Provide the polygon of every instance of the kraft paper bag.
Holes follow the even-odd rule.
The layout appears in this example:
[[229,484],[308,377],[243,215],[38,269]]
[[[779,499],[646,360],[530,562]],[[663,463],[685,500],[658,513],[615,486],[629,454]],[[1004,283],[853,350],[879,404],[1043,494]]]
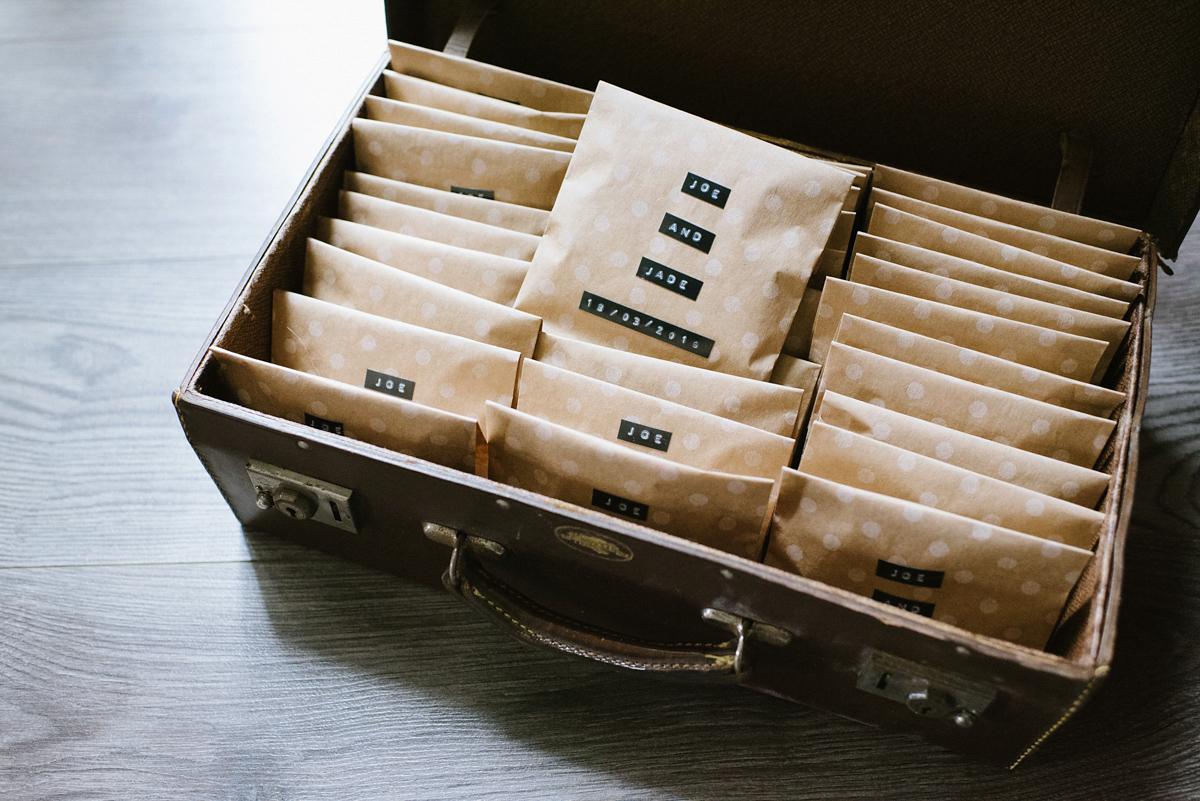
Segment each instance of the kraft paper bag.
[[764,430],[782,436],[794,438],[801,415],[808,398],[803,390],[734,376],[550,335],[544,333],[539,336],[533,358],[551,365]]
[[441,465],[471,472],[485,473],[482,458],[477,468],[477,454],[484,454],[477,420],[244,356],[213,347],[210,351],[219,364],[226,381],[241,405],[262,413],[344,436]]
[[387,318],[474,340],[532,356],[541,325],[540,319],[500,304],[425,279],[310,238],[307,247],[303,293],[317,299]]
[[1104,519],[1100,512],[1042,494],[861,435],[818,422],[810,426],[798,470],[817,477],[960,515],[996,526],[1085,549],[1094,545]]
[[1141,288],[1138,284],[1114,278],[1041,256],[1035,253],[985,238],[877,203],[873,210],[867,228],[867,233],[939,251],[1011,272],[1061,284],[1108,297],[1130,302],[1139,296]]
[[1070,592],[1093,554],[1089,551],[1057,543],[787,469],[783,472],[765,563],[872,599],[970,631],[1038,649],[1044,648]]
[[835,342],[912,364],[969,381],[1106,419],[1126,399],[1123,393],[1032,368],[935,339],[844,313],[834,338]]
[[344,175],[343,186],[346,190],[404,204],[537,236],[544,233],[548,211],[417,185],[348,170]]
[[486,425],[489,450],[489,478],[646,526],[695,542],[757,561],[761,552],[773,480],[698,470],[545,421],[523,412],[488,403]]
[[825,286],[813,331],[809,359],[823,363],[826,350],[836,331],[842,315],[847,313],[932,337],[1024,365],[1084,381],[1090,379],[1107,347],[1105,342],[977,312],[938,302],[915,298],[886,290],[829,278]]
[[521,369],[515,408],[539,418],[627,447],[698,469],[755,476],[772,480],[790,460],[794,444],[792,439],[603,381],[556,367],[546,362],[525,361]]
[[813,419],[845,430],[870,436],[877,440],[1053,497],[1067,500],[1092,509],[1097,507],[1108,486],[1109,476],[1103,473],[965,433],[833,392],[826,391],[817,398]]
[[852,182],[850,173],[603,83],[598,88],[568,173],[516,307],[542,317],[547,333],[761,380],[768,378],[818,256],[824,248]]
[[859,232],[855,240],[854,253],[869,256],[941,276],[1071,308],[1121,319],[1128,313],[1130,304],[1124,301],[990,267],[936,251]]
[[808,286],[818,289],[823,285],[823,281],[829,277],[843,277],[845,267],[846,255],[845,250],[826,249],[818,259]]
[[821,369],[820,365],[806,360],[785,355],[780,357],[770,379],[772,383],[801,389],[811,401]]
[[998,390],[840,344],[835,342],[830,345],[821,378],[821,386],[831,391],[884,406],[896,411],[1084,467],[1093,467],[1115,427],[1114,421],[1085,414]]
[[470,136],[357,118],[351,122],[358,171],[425,186],[548,210],[552,207],[571,158],[570,153]]
[[1104,340],[1107,346],[1096,367],[1093,380],[1101,380],[1130,327],[1129,322],[1060,306],[912,269],[858,253],[852,263],[849,278],[853,282],[885,289],[914,297],[937,301],[975,311],[992,314],[1062,332],[1068,332],[1092,339]]
[[881,165],[874,166],[873,188],[893,192],[1020,227],[1046,233],[1121,253],[1128,253],[1138,241],[1140,234],[1135,229],[997,195]]
[[482,119],[489,120],[566,138],[577,139],[586,115],[580,113],[546,112],[407,75],[390,70],[383,71],[387,97],[400,101],[427,106]]
[[368,119],[415,127],[511,142],[570,153],[574,150],[575,140],[502,123],[415,104],[368,95],[364,105]]
[[540,237],[513,231],[497,226],[464,219],[359,193],[340,191],[338,215],[343,219],[381,229],[468,249],[529,262],[536,250]]
[[467,249],[388,231],[343,220],[321,217],[314,233],[318,239],[361,256],[504,305],[511,305],[528,269],[528,262]]
[[805,289],[795,316],[792,321],[783,345],[782,353],[791,357],[803,359],[809,355],[814,326],[821,299],[821,290],[813,289],[811,285]]
[[915,215],[1065,263],[1122,280],[1128,281],[1140,263],[1139,257],[1109,250],[956,210],[884,190],[873,189],[869,197],[868,215],[875,202]]
[[293,293],[276,290],[273,307],[272,361],[282,366],[469,417],[481,418],[485,401],[512,405],[521,354],[494,346],[349,309]]
[[587,113],[592,99],[592,92],[550,80],[517,72],[500,67],[390,39],[388,43],[393,71],[544,111]]

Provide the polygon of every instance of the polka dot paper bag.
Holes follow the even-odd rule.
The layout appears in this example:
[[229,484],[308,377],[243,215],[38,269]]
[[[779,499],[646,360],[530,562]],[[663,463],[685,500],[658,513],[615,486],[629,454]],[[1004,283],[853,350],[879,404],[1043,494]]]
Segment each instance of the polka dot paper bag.
[[598,88],[564,183],[516,306],[544,318],[548,333],[762,380],[768,379],[818,257],[825,247],[852,183],[851,173],[603,83]]
[[481,418],[485,401],[496,401],[511,406],[520,354],[494,346],[340,307],[301,295],[277,290],[273,298],[272,362],[287,367],[469,417]]
[[560,368],[618,385],[648,395],[752,426],[781,436],[794,437],[801,413],[808,398],[804,390],[715,372],[542,333],[533,358]]
[[773,480],[699,470],[585,434],[509,408],[488,403],[485,421],[489,458],[489,478],[664,532],[757,561],[760,556]]
[[542,324],[540,319],[500,304],[437,283],[310,238],[307,247],[303,291],[306,295],[341,306],[498,346],[531,356]]
[[571,153],[575,146],[575,140],[489,120],[482,120],[475,117],[415,104],[369,95],[365,99],[364,108],[369,119],[409,126],[492,139]]
[[1030,298],[1041,300],[1071,309],[1087,311],[1119,319],[1123,318],[1129,309],[1128,302],[992,267],[937,251],[860,232],[855,238],[854,252],[926,272]]
[[[547,363],[527,360],[522,365],[515,408],[534,416],[658,457],[701,469],[774,479],[791,458],[794,443],[792,439],[559,368]],[[643,497],[648,503],[658,499]]]
[[1102,472],[1074,465],[910,416],[827,390],[817,397],[813,418],[841,429],[870,436],[874,439],[1051,496],[1093,508],[1098,505],[1109,485],[1109,476]]
[[560,137],[577,139],[586,115],[579,113],[542,111],[484,95],[459,89],[386,69],[383,74],[388,98],[412,104],[418,104],[468,116],[546,133]]
[[348,171],[344,174],[343,187],[347,190],[437,212],[539,236],[544,232],[548,211],[404,182],[358,172]]
[[765,563],[880,602],[975,632],[1038,649],[1044,648],[1070,592],[1091,557],[1091,552],[983,523],[962,516],[785,469],[774,513]]
[[438,464],[470,472],[476,471],[477,444],[481,442],[477,420],[329,379],[250,358],[214,347],[211,351],[233,396],[241,405],[270,416],[281,418],[385,448]]

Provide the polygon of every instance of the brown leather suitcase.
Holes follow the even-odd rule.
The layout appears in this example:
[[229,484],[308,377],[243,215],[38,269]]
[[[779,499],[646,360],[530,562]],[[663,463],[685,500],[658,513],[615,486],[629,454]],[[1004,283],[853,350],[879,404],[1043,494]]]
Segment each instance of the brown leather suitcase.
[[[1200,203],[1200,73],[1193,53],[1200,36],[1200,10],[1192,3],[1097,2],[1086,7],[1046,2],[811,4],[706,0],[692,3],[507,0],[499,8],[432,1],[387,3],[390,36],[447,50],[584,87],[600,78],[728,125],[1134,226],[1144,231],[1140,277],[1146,291],[1132,311],[1133,327],[1105,383],[1126,393],[1115,435],[1100,463],[1113,474],[1097,553],[1046,653],[983,637],[622,520],[247,409],[233,402],[207,352],[212,344],[259,359],[268,359],[273,290],[300,288],[305,240],[320,214],[332,215],[343,171],[355,165],[349,126],[367,93],[381,94],[380,63],[335,130],[173,396],[186,435],[241,522],[430,585],[442,582],[520,639],[624,668],[743,686],[888,728],[911,731],[950,749],[1016,765],[1075,711],[1108,673],[1112,655],[1150,354],[1150,335],[1159,255],[1173,256]],[[310,519],[292,519],[287,502],[260,505],[259,493],[282,487],[308,495],[317,505]]]

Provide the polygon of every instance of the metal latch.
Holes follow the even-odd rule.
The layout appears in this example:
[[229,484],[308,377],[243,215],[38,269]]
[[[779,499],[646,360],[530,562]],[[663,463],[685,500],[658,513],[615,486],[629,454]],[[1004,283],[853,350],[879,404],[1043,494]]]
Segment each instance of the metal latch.
[[311,520],[356,533],[358,529],[351,506],[351,498],[353,490],[255,460],[250,460],[246,466],[249,478],[256,492],[256,502],[260,509],[274,508],[282,514],[297,520]]
[[995,699],[996,690],[990,686],[965,679],[961,676],[870,649],[859,672],[857,685],[859,689],[905,704],[913,713],[926,717],[952,719],[957,726],[970,727]]

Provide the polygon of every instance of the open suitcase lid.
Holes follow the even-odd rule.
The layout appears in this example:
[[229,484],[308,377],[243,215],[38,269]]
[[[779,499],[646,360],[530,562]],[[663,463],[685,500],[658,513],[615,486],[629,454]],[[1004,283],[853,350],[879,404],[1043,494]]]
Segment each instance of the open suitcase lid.
[[[725,124],[903,168],[1049,206],[1063,157],[1063,134],[1071,134],[1091,163],[1081,213],[1145,230],[1159,238],[1162,254],[1173,258],[1200,205],[1200,6],[1194,3],[1100,0],[1083,6],[1033,0],[958,3],[951,0],[898,3],[805,3],[720,0],[614,2],[610,0],[503,0],[485,17],[471,48],[472,58],[591,89],[601,79]],[[445,44],[467,2],[450,0],[386,0],[390,37],[437,49]]]

